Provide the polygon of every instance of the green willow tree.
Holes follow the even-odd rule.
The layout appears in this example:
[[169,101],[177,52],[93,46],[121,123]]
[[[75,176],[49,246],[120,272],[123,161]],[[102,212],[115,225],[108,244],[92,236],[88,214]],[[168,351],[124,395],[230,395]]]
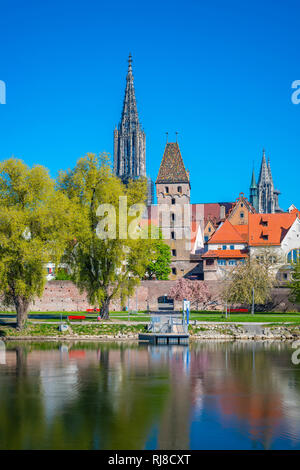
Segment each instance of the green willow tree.
[[[136,221],[143,211],[142,206],[146,200],[147,186],[146,179],[131,181],[126,187],[119,178],[113,175],[109,165],[109,158],[105,153],[99,156],[88,154],[78,161],[75,169],[59,173],[57,186],[59,191],[67,195],[72,202],[78,215],[75,240],[66,251],[64,259],[72,272],[73,280],[81,292],[85,291],[91,304],[99,307],[101,318],[109,318],[109,310],[110,302],[116,298],[124,299],[131,295],[145,273],[146,268],[153,256],[153,251],[151,247],[151,240],[136,238]],[[126,209],[121,210],[124,204]]]
[[0,226],[0,284],[1,302],[6,306],[15,308],[17,315],[17,328],[22,329],[25,325],[30,304],[37,297],[42,295],[46,279],[46,263],[51,262],[58,264],[69,239],[72,216],[72,206],[66,197],[62,194],[55,192],[53,180],[49,176],[47,169],[41,166],[30,168],[20,160],[12,158],[0,163],[0,209],[1,213]]

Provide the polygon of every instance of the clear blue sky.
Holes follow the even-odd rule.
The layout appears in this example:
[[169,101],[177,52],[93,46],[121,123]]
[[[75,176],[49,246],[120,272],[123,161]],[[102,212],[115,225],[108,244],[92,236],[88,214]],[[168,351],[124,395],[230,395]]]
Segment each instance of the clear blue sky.
[[138,109],[147,138],[147,173],[156,179],[165,144],[165,132],[169,131],[169,141],[175,140],[175,131],[179,131],[179,142],[186,167],[191,171],[192,202],[232,201],[243,191],[248,195],[253,161],[258,174],[263,146],[270,157],[274,183],[281,191],[280,204],[285,210],[292,203],[300,207],[299,181],[300,129],[300,106],[291,103],[291,83],[300,78],[300,6],[297,0],[218,0],[152,1],[46,0],[0,0],[0,78],[7,84],[7,105],[0,105],[0,160],[14,155],[30,165],[39,163],[49,167],[54,178],[59,169],[73,167],[78,158],[89,152],[113,152],[113,130],[120,118],[125,85],[128,52],[132,53]]

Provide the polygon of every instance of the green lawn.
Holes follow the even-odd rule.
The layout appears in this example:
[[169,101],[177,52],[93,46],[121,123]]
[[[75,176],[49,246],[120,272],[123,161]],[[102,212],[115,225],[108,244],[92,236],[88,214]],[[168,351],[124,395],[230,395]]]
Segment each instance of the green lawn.
[[209,321],[216,322],[220,321],[225,322],[237,322],[241,323],[246,322],[263,322],[267,323],[286,322],[300,323],[300,313],[265,313],[258,313],[253,315],[249,314],[234,314],[228,315],[227,320],[224,314],[220,313],[202,314],[198,314],[192,313],[190,317],[191,321],[195,320],[200,321]]
[[[250,314],[238,314],[233,313],[226,318],[224,313],[213,312],[209,312],[192,312],[190,316],[190,320],[218,322],[237,322],[241,323],[246,322],[255,322],[272,323],[281,322],[300,323],[300,313],[281,313],[273,312],[257,313],[253,316]],[[68,315],[78,316],[81,315],[85,315],[87,321],[96,321],[98,314],[82,312],[29,312],[32,314],[44,316],[49,315],[56,315],[55,319],[44,318],[46,322],[59,321],[61,314],[65,322]],[[124,321],[128,320],[138,322],[146,322],[150,321],[150,317],[148,314],[139,312],[138,314],[133,313],[129,315],[127,312],[110,312],[110,320],[117,321],[119,320]],[[15,317],[15,314],[10,312],[0,312],[0,314],[9,317]],[[34,322],[36,320],[32,319],[30,320]]]

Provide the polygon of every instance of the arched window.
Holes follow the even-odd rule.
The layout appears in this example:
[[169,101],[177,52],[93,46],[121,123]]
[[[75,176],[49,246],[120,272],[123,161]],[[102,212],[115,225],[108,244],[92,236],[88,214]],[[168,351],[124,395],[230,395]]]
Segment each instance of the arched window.
[[297,260],[300,256],[300,248],[296,249],[294,249],[289,252],[287,256],[287,261],[290,262],[297,262]]

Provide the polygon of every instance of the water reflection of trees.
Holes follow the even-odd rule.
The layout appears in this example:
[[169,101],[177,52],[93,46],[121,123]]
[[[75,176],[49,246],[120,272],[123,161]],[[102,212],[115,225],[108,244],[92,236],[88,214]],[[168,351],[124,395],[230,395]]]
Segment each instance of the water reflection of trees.
[[28,369],[27,360],[27,349],[23,346],[18,346],[14,349],[15,355],[15,365],[4,368],[5,374],[2,373],[0,389],[0,449],[34,449],[39,447],[40,437],[45,431],[43,411],[43,401],[40,392],[38,375]]
[[[252,442],[252,448],[271,448],[275,437],[284,427],[297,445],[297,430],[300,424],[299,407],[299,368],[291,365],[289,351],[284,344],[244,342],[227,343],[213,342],[192,343],[190,347],[139,347],[134,344],[85,343],[62,347],[58,345],[12,344],[7,351],[8,364],[1,369],[0,396],[0,449],[34,448],[71,449],[140,449],[144,448],[179,449],[189,448],[191,436],[191,423],[196,417],[201,425],[201,412],[218,414],[219,424],[226,431],[235,422],[240,434]],[[201,448],[201,435],[192,436],[194,447]],[[70,354],[77,351],[83,354]]]
[[[34,373],[28,366],[26,345],[15,348],[15,370],[10,365],[8,377],[0,397],[0,427],[3,431],[0,437],[0,447],[13,449],[30,448],[74,449],[78,448],[89,449],[96,448],[107,449],[136,449],[144,447],[151,428],[158,420],[169,392],[168,369],[155,366],[155,377],[152,381],[152,368],[146,351],[141,361],[140,351],[124,347],[112,348],[108,345],[101,345],[95,353],[99,359],[87,363],[77,369],[76,393],[70,402],[64,401],[63,409],[53,408],[53,415],[47,417],[45,411],[47,400],[47,382],[42,384],[39,370],[34,367]],[[55,365],[51,362],[52,372],[66,367],[67,361],[62,357]],[[49,392],[53,394],[53,380]],[[137,353],[140,359],[135,363]]]

